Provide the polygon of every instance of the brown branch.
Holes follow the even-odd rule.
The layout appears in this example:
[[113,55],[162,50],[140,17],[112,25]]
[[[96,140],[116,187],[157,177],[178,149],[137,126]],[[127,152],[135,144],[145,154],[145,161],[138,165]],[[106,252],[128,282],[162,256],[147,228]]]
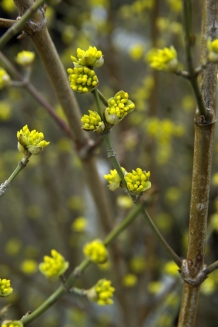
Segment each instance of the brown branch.
[[[206,241],[207,221],[209,196],[211,173],[214,134],[216,121],[215,117],[216,99],[216,88],[217,66],[211,64],[208,69],[202,71],[200,79],[200,89],[207,112],[207,121],[197,111],[195,121],[195,135],[194,150],[193,169],[189,229],[189,240],[187,257],[181,269],[182,275],[186,282],[184,286],[180,313],[178,327],[194,327],[197,309],[199,290],[200,285],[206,277],[206,271],[204,263],[205,245]],[[203,5],[202,39],[201,42],[201,63],[205,64],[207,55],[206,44],[207,40],[210,36],[214,37],[217,32],[216,25],[217,27],[218,5],[217,0],[204,0]],[[183,0],[185,2],[190,0]]]

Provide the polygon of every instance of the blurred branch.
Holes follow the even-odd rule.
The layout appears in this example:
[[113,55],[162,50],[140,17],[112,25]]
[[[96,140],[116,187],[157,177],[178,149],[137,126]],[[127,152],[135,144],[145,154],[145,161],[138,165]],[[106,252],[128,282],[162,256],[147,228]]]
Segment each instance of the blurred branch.
[[206,120],[207,113],[204,101],[203,100],[202,95],[200,91],[195,71],[192,60],[191,47],[193,46],[194,42],[194,37],[192,33],[192,17],[191,4],[191,0],[183,0],[184,25],[185,39],[185,46],[186,58],[189,75],[189,79],[192,86],[197,103],[198,108],[200,115],[204,116]]
[[0,62],[2,62],[7,71],[12,75],[16,77],[19,81],[23,83],[23,88],[27,90],[46,110],[55,121],[60,128],[70,139],[74,140],[72,133],[69,127],[56,113],[53,108],[41,95],[29,80],[27,83],[24,83],[24,79],[23,77],[12,64],[2,52],[0,52]]
[[16,21],[1,38],[0,41],[0,50],[3,48],[6,43],[10,41],[10,39],[14,36],[19,32],[20,32],[27,22],[31,17],[42,5],[47,0],[38,0],[37,2],[33,2],[35,3],[29,8],[28,9],[22,17],[22,18]]

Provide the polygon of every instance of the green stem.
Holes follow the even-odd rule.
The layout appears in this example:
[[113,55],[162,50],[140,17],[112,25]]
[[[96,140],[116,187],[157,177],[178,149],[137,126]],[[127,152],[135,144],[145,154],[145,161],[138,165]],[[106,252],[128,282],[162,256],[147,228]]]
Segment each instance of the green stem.
[[162,245],[165,250],[173,261],[174,261],[180,269],[182,262],[181,260],[169,245],[159,231],[149,215],[147,211],[143,208],[141,210],[142,215],[151,229],[153,233]]
[[99,114],[102,120],[104,120],[103,117],[100,104],[98,91],[95,89],[94,89],[92,93],[93,93],[95,100],[98,114]]
[[129,226],[132,222],[142,210],[143,208],[143,204],[139,203],[132,209],[126,217],[122,220],[120,224],[115,227],[107,236],[104,240],[104,245],[107,246],[125,229]]
[[119,163],[116,158],[116,154],[113,149],[110,142],[109,134],[104,134],[103,136],[104,142],[106,146],[108,155],[108,158],[111,163],[115,169],[116,169],[118,174],[121,179],[121,180],[127,191],[129,193],[127,186],[122,169]]
[[106,98],[104,96],[100,91],[101,90],[97,89],[98,94],[100,99],[105,106],[108,107],[108,102]]
[[185,37],[185,46],[186,58],[189,75],[189,79],[192,86],[198,107],[199,112],[202,116],[206,117],[207,116],[207,112],[202,96],[197,79],[195,70],[193,66],[192,60],[191,47],[193,43],[194,38],[192,32],[191,5],[191,1],[189,0],[183,0],[184,25]]
[[22,158],[23,159],[19,162],[17,167],[11,175],[5,182],[0,185],[0,197],[4,194],[6,190],[10,185],[10,184],[23,168],[25,168],[28,162],[31,155],[30,153],[28,154]]
[[39,0],[36,2],[23,14],[21,19],[16,21],[6,33],[1,37],[0,42],[0,50],[3,48],[6,43],[10,41],[10,39],[14,36],[20,31],[21,31],[24,26],[26,23],[37,10],[39,8],[47,1],[45,0]]

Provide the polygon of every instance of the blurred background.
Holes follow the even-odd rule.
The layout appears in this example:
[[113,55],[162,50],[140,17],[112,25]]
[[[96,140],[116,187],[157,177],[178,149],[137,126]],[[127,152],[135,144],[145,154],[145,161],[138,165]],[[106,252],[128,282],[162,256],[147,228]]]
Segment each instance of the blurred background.
[[[134,1],[112,0],[50,0],[46,12],[48,27],[65,69],[74,67],[69,56],[75,56],[77,47],[85,50],[94,45],[104,53],[105,65],[95,70],[100,82],[99,89],[108,99],[121,89],[128,92],[131,100],[135,102],[136,109],[117,126],[112,129],[111,140],[121,165],[129,171],[138,167],[151,172],[152,187],[146,194],[149,213],[169,243],[180,257],[186,256],[193,151],[195,103],[191,89],[187,81],[177,76],[151,70],[146,61],[146,53],[153,47],[161,48],[175,45],[181,65],[185,70],[182,19],[182,0],[138,0]],[[28,165],[17,177],[0,201],[0,278],[10,278],[14,292],[7,298],[0,298],[0,309],[10,303],[6,318],[19,319],[28,311],[33,311],[58,287],[59,282],[51,283],[38,271],[38,265],[53,248],[60,252],[70,264],[68,275],[83,259],[82,245],[95,238],[104,238],[103,217],[99,217],[94,203],[85,182],[81,164],[72,143],[49,115],[43,106],[22,87],[14,87],[0,89],[0,182],[4,182],[13,172],[22,156],[18,151],[16,133],[25,125],[43,132],[46,140],[52,142],[39,156],[32,156]],[[75,294],[65,296],[30,326],[69,327],[142,327],[171,327],[177,324],[182,286],[177,270],[148,228],[140,215],[127,230],[120,235],[114,243],[116,250],[116,260],[112,260],[106,265],[92,265],[77,282],[76,286],[89,290],[100,278],[109,278],[116,289],[113,306],[101,307]],[[26,36],[23,40],[12,39],[3,50],[3,54],[23,76],[26,72],[15,63],[15,56],[22,50],[34,51],[36,55],[30,81],[64,121],[64,114],[57,100],[47,75],[30,39]],[[217,242],[218,238],[218,146],[216,133],[209,211],[208,242],[206,250],[206,263],[210,264],[218,258]],[[206,327],[217,327],[218,281],[218,272],[214,271],[202,285],[196,326]],[[112,204],[115,218],[114,227],[131,209],[132,204],[121,189],[113,193],[106,190]],[[196,40],[193,55],[195,66],[199,65],[201,17],[201,2],[193,0],[193,23]],[[108,162],[105,148],[103,144],[95,151],[99,173],[107,189],[103,176],[112,168]],[[2,18],[16,19],[17,13],[12,0],[2,0],[0,4],[0,14]],[[95,110],[92,94],[75,94],[81,109],[81,114],[85,114],[90,109]],[[1,57],[0,64],[5,69],[4,57]],[[100,137],[93,134],[89,136],[98,141]],[[0,28],[1,35],[6,31]],[[11,75],[12,81],[17,78]]]

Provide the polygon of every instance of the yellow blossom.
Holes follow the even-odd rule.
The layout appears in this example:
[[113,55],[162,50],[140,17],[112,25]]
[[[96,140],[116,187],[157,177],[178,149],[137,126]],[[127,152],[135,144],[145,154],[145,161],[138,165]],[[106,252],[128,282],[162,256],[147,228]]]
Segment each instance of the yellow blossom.
[[148,291],[153,294],[157,294],[158,293],[162,290],[163,286],[163,283],[159,281],[152,281],[154,282],[150,282],[148,285]]
[[135,283],[136,285],[138,279],[136,275],[134,274],[128,273],[130,274],[126,274],[122,279],[122,284],[126,287],[130,287],[128,288],[135,286]]
[[77,217],[73,222],[71,226],[71,228],[73,231],[80,232],[84,232],[87,226],[87,219],[84,217]]
[[1,3],[1,5],[2,9],[8,13],[11,13],[15,11],[16,9],[15,5],[13,1],[14,0],[2,0]]
[[36,266],[38,266],[36,261],[31,259],[27,259],[22,262],[20,267],[23,272],[28,275],[32,275],[32,274],[36,273],[38,267]]
[[64,257],[59,253],[55,250],[51,250],[51,257],[47,256],[44,256],[44,262],[39,264],[39,269],[43,275],[44,274],[46,277],[51,278],[55,278],[61,275],[68,269],[69,263],[65,261]]
[[77,64],[81,66],[94,67],[99,67],[103,65],[104,61],[103,57],[102,52],[95,47],[93,47],[89,46],[88,50],[81,50],[79,47],[77,50],[77,58],[73,56],[71,56],[71,60],[72,60],[74,64]]
[[208,60],[209,62],[218,63],[218,39],[216,39],[212,41],[211,42],[211,38],[209,38],[207,42],[208,56]]
[[136,256],[135,256],[131,259],[130,264],[131,270],[135,273],[143,273],[141,272],[145,271],[146,267],[146,260],[144,256],[138,255]]
[[99,133],[101,133],[104,131],[105,127],[105,125],[100,116],[97,112],[90,110],[89,111],[89,115],[84,115],[82,116],[81,121],[83,123],[82,128],[83,129],[87,131],[91,131]]
[[1,327],[23,327],[23,323],[20,321],[16,321],[6,320],[2,322]]
[[170,275],[177,276],[178,274],[179,267],[178,269],[178,267],[174,261],[170,261],[166,263],[164,267],[164,271],[168,274]]
[[6,297],[10,295],[13,291],[13,288],[11,288],[10,280],[4,279],[0,279],[0,297]]
[[165,47],[164,49],[151,49],[147,54],[146,58],[149,63],[150,63],[150,67],[156,69],[156,70],[160,70],[168,72],[177,72],[178,68],[177,52],[173,46],[169,48]]
[[105,246],[101,240],[97,239],[96,239],[89,243],[85,244],[83,250],[84,254],[87,258],[93,262],[101,264],[101,263],[105,263],[108,259],[108,252]]
[[141,59],[143,55],[144,50],[144,46],[141,44],[136,44],[134,45],[130,48],[129,53],[130,57],[135,61],[137,61]]
[[25,67],[30,66],[33,62],[35,58],[35,53],[30,51],[21,51],[23,52],[19,52],[16,57],[16,62],[20,65]]
[[106,121],[112,125],[116,125],[117,124],[128,114],[134,110],[135,106],[135,104],[130,100],[129,99],[129,95],[128,93],[121,90],[113,97],[108,100],[108,106],[110,106],[105,109],[105,117]]
[[109,305],[113,304],[113,300],[112,299],[115,288],[111,286],[111,281],[104,279],[102,279],[98,281],[96,285],[86,292],[89,299],[91,301],[97,302],[100,305]]
[[[1,101],[0,117],[0,121],[6,121],[10,120],[11,116],[11,105],[7,100],[5,101]],[[1,81],[0,80],[0,86],[1,85]],[[1,86],[0,87],[1,90]]]
[[3,68],[0,68],[0,89],[2,89],[6,86],[10,84],[11,79],[9,75],[7,73]]
[[128,209],[132,207],[133,206],[133,202],[131,198],[129,196],[123,195],[119,195],[117,198],[117,204],[120,208],[124,209]]
[[150,174],[150,172],[141,171],[143,170],[140,168],[135,169],[137,170],[132,170],[132,173],[129,173],[125,174],[124,178],[125,178],[127,185],[128,188],[131,194],[135,194],[135,195],[139,194],[144,191],[151,187],[151,184],[149,180]]
[[[119,175],[118,174],[116,169],[112,170],[110,170],[110,174],[104,175],[104,177],[109,183],[108,187],[111,191],[115,191],[117,189],[121,186],[121,179]],[[123,167],[121,167],[124,174],[125,176],[126,171]]]
[[44,135],[42,132],[38,132],[35,130],[30,131],[27,125],[25,125],[21,130],[17,132],[18,144],[18,149],[20,152],[25,153],[26,148],[30,153],[35,155],[42,151],[44,148],[50,144],[51,143],[44,140]]
[[80,93],[85,93],[93,91],[98,85],[98,79],[95,73],[95,71],[87,67],[79,66],[76,67],[67,69],[67,71],[69,74],[70,88],[71,86],[72,90]]

